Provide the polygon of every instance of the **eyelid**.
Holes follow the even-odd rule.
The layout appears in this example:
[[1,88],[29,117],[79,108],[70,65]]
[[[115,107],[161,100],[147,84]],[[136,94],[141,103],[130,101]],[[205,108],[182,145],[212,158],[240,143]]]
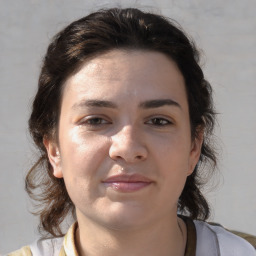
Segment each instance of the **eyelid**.
[[[96,115],[89,115],[80,119],[78,123],[80,125],[86,124],[92,126],[100,125],[111,124],[112,122],[105,116],[94,114]],[[88,122],[96,119],[103,120],[103,123],[97,124],[91,124]]]
[[[174,124],[174,122],[172,118],[162,115],[154,115],[149,117],[148,117],[145,122],[145,123],[149,123],[150,122],[154,119],[157,119],[166,121],[168,123],[161,125],[157,125],[159,126],[163,126],[170,125]],[[152,125],[154,125],[153,122]]]

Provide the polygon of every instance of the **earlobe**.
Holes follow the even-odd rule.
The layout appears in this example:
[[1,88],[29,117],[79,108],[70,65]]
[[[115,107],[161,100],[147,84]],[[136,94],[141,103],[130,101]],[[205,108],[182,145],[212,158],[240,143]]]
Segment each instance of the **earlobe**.
[[44,137],[43,142],[46,149],[47,150],[48,158],[52,166],[53,170],[53,175],[57,178],[63,178],[63,176],[61,166],[61,159],[59,149],[56,143]]

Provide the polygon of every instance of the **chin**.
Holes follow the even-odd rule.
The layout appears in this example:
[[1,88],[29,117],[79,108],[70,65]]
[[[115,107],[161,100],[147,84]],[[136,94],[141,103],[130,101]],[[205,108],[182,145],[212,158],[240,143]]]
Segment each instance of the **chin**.
[[101,219],[104,223],[103,225],[113,230],[120,230],[138,228],[138,226],[142,225],[147,222],[147,218],[144,217],[148,215],[146,209],[142,209],[144,208],[140,205],[133,202],[125,202],[127,203],[114,202],[108,210],[106,209],[103,217],[101,214]]

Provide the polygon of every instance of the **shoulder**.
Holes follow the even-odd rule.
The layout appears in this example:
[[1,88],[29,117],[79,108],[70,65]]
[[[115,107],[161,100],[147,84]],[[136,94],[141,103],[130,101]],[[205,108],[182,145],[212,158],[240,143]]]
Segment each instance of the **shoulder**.
[[201,221],[194,221],[196,229],[197,237],[197,248],[200,253],[200,255],[210,250],[212,251],[215,250],[217,255],[222,255],[245,256],[243,255],[250,256],[256,256],[256,252],[252,245],[245,240],[222,228],[224,227],[211,225],[205,222]]
[[49,239],[39,239],[29,246],[26,246],[17,251],[16,251],[6,255],[8,256],[64,256],[69,253],[69,255],[78,255],[76,251],[75,244],[74,235],[75,237],[75,231],[77,227],[77,222],[73,223],[64,237],[53,238]]
[[46,256],[44,255],[51,256],[58,256],[61,250],[63,242],[63,238],[54,238],[52,239],[39,239],[29,246],[22,247],[22,248],[9,254],[6,255],[8,256]]
[[29,246],[24,246],[26,247],[23,247],[20,249],[11,253],[7,254],[7,256],[32,256],[32,254]]

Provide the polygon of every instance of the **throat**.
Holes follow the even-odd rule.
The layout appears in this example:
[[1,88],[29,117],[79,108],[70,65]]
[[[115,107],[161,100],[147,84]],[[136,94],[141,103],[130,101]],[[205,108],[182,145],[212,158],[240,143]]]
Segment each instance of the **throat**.
[[186,224],[179,218],[178,218],[175,226],[168,225],[168,228],[162,226],[154,229],[150,227],[147,229],[130,232],[103,229],[95,231],[91,230],[90,231],[77,226],[74,239],[78,255],[83,256],[96,256],[100,255],[109,256],[117,255],[128,256],[132,255],[137,256],[145,255],[150,256],[162,255],[165,256],[184,256],[185,254],[187,235]]

